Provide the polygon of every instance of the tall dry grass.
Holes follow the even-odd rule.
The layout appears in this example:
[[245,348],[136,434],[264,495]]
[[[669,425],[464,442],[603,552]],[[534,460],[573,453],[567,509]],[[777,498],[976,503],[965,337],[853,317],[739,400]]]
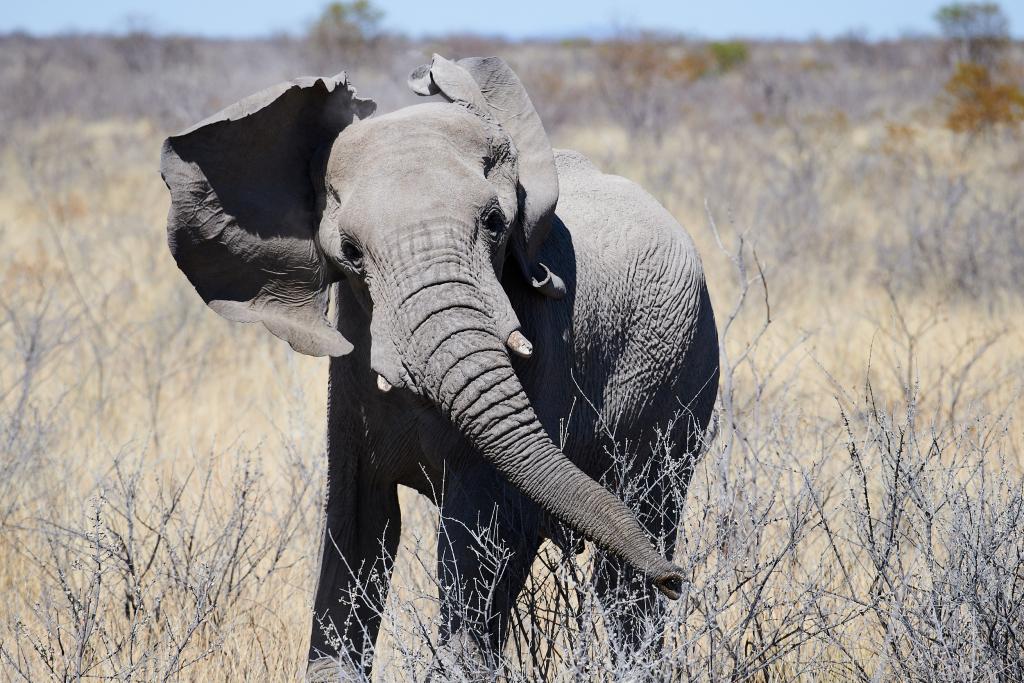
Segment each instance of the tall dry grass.
[[[546,548],[522,600],[521,628],[498,665],[510,680],[1020,680],[1024,518],[1020,418],[1024,214],[1019,137],[1007,130],[967,143],[946,129],[940,96],[949,65],[930,58],[937,46],[908,42],[884,45],[752,45],[750,64],[658,94],[660,130],[603,100],[646,96],[601,79],[601,51],[585,45],[499,46],[530,88],[556,145],[579,148],[603,167],[644,183],[687,227],[701,249],[723,340],[723,378],[717,430],[688,490],[676,561],[689,573],[686,595],[668,608],[666,650],[629,652],[604,626],[603,611],[624,609],[628,594],[602,604],[591,587],[595,557],[564,558]],[[97,38],[0,39],[0,83],[16,96],[0,103],[0,354],[0,671],[3,679],[293,680],[305,666],[324,473],[325,361],[298,356],[261,330],[227,323],[205,308],[168,256],[162,235],[168,200],[156,169],[163,135],[273,80],[308,71],[313,58],[295,44],[168,42],[140,36],[134,43]],[[467,665],[438,653],[433,537],[440,521],[428,503],[404,490],[402,543],[377,655],[377,679],[422,678],[433,666],[456,678]],[[412,100],[399,93],[404,74],[428,50],[458,49],[404,44],[393,59],[352,78],[388,108]]]

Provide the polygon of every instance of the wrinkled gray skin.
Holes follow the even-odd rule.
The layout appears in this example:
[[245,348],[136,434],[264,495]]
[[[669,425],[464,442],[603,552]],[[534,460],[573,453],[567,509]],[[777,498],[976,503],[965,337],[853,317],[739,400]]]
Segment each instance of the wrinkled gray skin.
[[[412,89],[438,99],[372,119],[373,103],[356,97],[343,76],[295,81],[255,95],[165,142],[162,171],[172,196],[168,241],[180,267],[210,306],[232,320],[259,321],[302,353],[329,355],[329,494],[310,658],[330,657],[370,667],[363,651],[378,635],[372,605],[384,599],[372,589],[353,605],[344,599],[354,577],[389,569],[400,534],[399,483],[434,498],[449,521],[438,546],[443,601],[457,594],[480,611],[467,621],[461,605],[446,603],[446,632],[487,660],[505,639],[508,613],[542,540],[564,524],[595,543],[619,568],[600,577],[603,586],[624,576],[642,587],[648,605],[658,610],[655,589],[677,598],[681,571],[655,550],[652,540],[671,551],[678,512],[655,485],[643,524],[597,480],[608,472],[610,442],[640,444],[641,460],[655,457],[649,443],[656,429],[670,424],[678,458],[696,458],[717,390],[717,334],[699,257],[688,235],[652,197],[626,179],[600,173],[579,153],[553,150],[516,75],[498,58],[451,61],[436,57],[409,78]],[[477,561],[470,530],[492,520],[499,539],[516,553],[499,578]],[[322,623],[346,633],[350,652],[337,652]],[[325,320],[327,294],[333,287],[338,309],[333,326]],[[534,346],[512,354],[517,329]],[[491,597],[474,590],[474,580],[499,586]],[[621,615],[623,629],[637,628]]]

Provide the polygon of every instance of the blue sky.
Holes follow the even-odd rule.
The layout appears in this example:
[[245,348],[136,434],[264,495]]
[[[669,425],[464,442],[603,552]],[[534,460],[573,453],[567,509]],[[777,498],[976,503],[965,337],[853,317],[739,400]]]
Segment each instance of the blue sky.
[[[874,38],[895,37],[905,32],[934,33],[933,13],[945,1],[911,0],[779,0],[773,3],[736,0],[693,1],[539,0],[514,0],[496,3],[462,1],[378,0],[375,4],[386,12],[385,27],[416,36],[456,32],[499,34],[514,38],[533,36],[599,35],[616,26],[678,31],[711,38],[740,37],[776,37],[801,39],[814,35],[829,37],[856,29]],[[0,14],[0,32],[22,30],[39,35],[65,31],[122,31],[129,26],[142,26],[161,33],[178,33],[238,37],[301,32],[326,4],[326,0],[259,0],[220,2],[213,0],[178,0],[159,2],[130,2],[126,0],[10,0]],[[1024,36],[1024,0],[1005,0],[1001,4],[1010,19],[1013,35]]]

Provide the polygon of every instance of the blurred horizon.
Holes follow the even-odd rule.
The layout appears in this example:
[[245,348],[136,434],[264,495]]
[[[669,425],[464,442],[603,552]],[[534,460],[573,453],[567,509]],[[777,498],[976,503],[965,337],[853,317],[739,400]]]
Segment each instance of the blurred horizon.
[[[469,34],[515,40],[605,37],[621,30],[652,31],[711,39],[791,40],[828,39],[852,34],[870,40],[939,35],[933,18],[942,0],[913,0],[897,3],[870,0],[856,4],[823,3],[803,0],[776,5],[738,0],[724,0],[712,6],[706,3],[656,1],[645,3],[632,3],[615,0],[552,3],[539,0],[521,0],[514,5],[495,5],[480,13],[478,4],[461,1],[431,4],[400,0],[382,0],[371,4],[383,11],[382,28],[387,32],[417,38],[444,35]],[[172,5],[151,5],[141,9],[132,0],[97,0],[91,3],[49,2],[22,3],[8,8],[0,17],[0,34],[19,33],[42,36],[82,33],[93,34],[119,34],[141,31],[162,35],[188,35],[210,38],[251,39],[304,33],[328,3],[324,0],[295,0],[286,4],[263,1],[210,3],[197,0],[180,0]],[[1024,26],[1024,1],[1002,3],[1012,37],[1021,39]]]

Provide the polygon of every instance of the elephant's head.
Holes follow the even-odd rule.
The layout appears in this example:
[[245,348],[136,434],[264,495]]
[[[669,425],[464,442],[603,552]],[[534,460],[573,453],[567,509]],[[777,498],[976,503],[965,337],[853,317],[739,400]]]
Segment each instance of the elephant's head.
[[422,104],[366,121],[376,105],[357,96],[344,77],[299,80],[266,90],[165,141],[161,170],[172,195],[168,242],[178,264],[206,302],[229,320],[260,322],[299,351],[313,355],[346,355],[353,347],[325,318],[328,288],[336,281],[351,287],[370,319],[370,364],[382,391],[398,386],[434,404],[507,479],[554,516],[630,562],[670,597],[678,594],[681,570],[658,555],[625,505],[570,462],[550,440],[538,420],[510,363],[509,351],[528,357],[531,350],[499,280],[503,263],[513,262],[542,295],[559,296],[562,283],[536,260],[559,195],[551,146],[530,100],[515,74],[498,58],[449,61],[437,56],[412,74],[409,85],[420,95],[440,94],[448,101]]

